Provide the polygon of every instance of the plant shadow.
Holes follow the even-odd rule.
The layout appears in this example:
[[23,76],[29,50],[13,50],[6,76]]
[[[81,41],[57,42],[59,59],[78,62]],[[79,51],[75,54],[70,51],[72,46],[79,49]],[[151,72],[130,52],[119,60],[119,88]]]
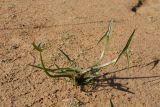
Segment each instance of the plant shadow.
[[[156,80],[160,80],[160,75],[156,76],[144,76],[128,77],[119,77],[114,74],[117,72],[120,72],[125,70],[128,69],[127,67],[123,68],[109,73],[103,74],[103,75],[98,77],[93,80],[92,81],[91,83],[87,84],[90,88],[87,87],[87,89],[85,86],[81,86],[81,90],[87,92],[92,92],[101,91],[106,89],[106,87],[110,87],[111,89],[115,89],[120,91],[132,94],[135,94],[135,92],[129,90],[130,88],[121,83],[117,82],[117,80],[132,80],[143,79],[147,79],[154,78]],[[152,66],[150,70],[152,70],[160,63],[160,59],[155,59],[145,64],[134,65],[130,67],[129,68],[134,68],[139,67],[144,68],[142,67]],[[110,76],[108,75],[113,73],[114,75],[109,77]],[[100,91],[99,89],[100,87]]]

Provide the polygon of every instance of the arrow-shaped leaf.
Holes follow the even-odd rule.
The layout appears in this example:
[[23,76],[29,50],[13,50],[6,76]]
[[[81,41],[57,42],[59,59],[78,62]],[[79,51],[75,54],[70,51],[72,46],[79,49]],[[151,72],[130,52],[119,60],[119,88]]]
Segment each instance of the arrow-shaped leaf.
[[112,32],[112,24],[113,20],[112,19],[109,23],[107,32],[106,32],[98,42],[97,45],[103,40],[104,40],[104,47],[100,56],[99,60],[96,62],[98,63],[103,59],[105,52],[107,48],[107,45],[110,39]]
[[43,50],[43,46],[40,42],[37,46],[34,41],[32,44],[34,48],[35,49],[40,52],[44,51]]
[[[128,40],[125,46],[121,52],[116,60],[115,65],[117,63],[121,56],[127,52],[130,45],[132,39],[135,32],[135,30],[134,30]],[[129,57],[128,56],[128,58],[129,58]]]

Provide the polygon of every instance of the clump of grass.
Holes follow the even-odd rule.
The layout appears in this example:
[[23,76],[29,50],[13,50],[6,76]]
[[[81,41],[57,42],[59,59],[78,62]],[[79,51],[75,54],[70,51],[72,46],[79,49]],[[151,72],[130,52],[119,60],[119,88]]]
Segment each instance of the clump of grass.
[[75,61],[72,60],[63,50],[59,49],[61,53],[65,56],[68,61],[70,65],[71,66],[64,67],[62,68],[55,64],[56,68],[55,69],[47,68],[43,60],[42,54],[44,50],[43,45],[41,44],[37,44],[33,43],[33,45],[34,49],[38,51],[40,56],[40,64],[38,65],[30,65],[32,66],[39,69],[43,70],[49,77],[54,78],[65,78],[70,79],[68,80],[74,84],[72,85],[79,86],[86,85],[97,79],[100,75],[101,77],[100,70],[101,69],[110,65],[115,65],[123,55],[125,55],[128,61],[128,68],[129,66],[129,49],[133,36],[135,32],[135,30],[133,31],[128,40],[126,44],[122,50],[116,58],[110,61],[103,64],[100,64],[100,63],[103,58],[105,53],[110,39],[112,34],[112,25],[113,21],[111,20],[109,23],[108,29],[107,31],[98,42],[97,45],[101,42],[103,41],[104,45],[104,47],[100,56],[100,57],[94,65],[89,67],[86,69],[82,69],[79,67],[78,66]]

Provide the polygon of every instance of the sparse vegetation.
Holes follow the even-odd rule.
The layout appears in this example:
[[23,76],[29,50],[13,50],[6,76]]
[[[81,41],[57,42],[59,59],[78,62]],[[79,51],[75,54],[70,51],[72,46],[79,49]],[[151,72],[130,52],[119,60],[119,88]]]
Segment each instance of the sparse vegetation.
[[103,58],[105,54],[106,49],[112,34],[112,25],[113,21],[111,20],[109,23],[108,29],[107,31],[98,42],[97,45],[101,42],[105,43],[104,44],[104,47],[99,59],[97,61],[94,65],[89,67],[86,69],[81,69],[81,68],[77,66],[76,62],[71,59],[63,50],[59,49],[62,54],[66,57],[70,65],[71,66],[63,67],[64,68],[59,67],[56,63],[55,66],[57,68],[53,69],[46,67],[46,66],[43,60],[42,53],[44,50],[43,46],[42,44],[38,44],[34,43],[33,44],[34,49],[39,52],[40,58],[40,63],[42,64],[36,65],[30,65],[32,66],[39,69],[43,70],[49,77],[56,78],[68,78],[71,83],[72,81],[73,85],[78,86],[86,85],[92,82],[102,75],[99,70],[110,65],[114,65],[118,62],[122,55],[125,55],[128,61],[128,68],[129,66],[129,50],[132,39],[135,32],[135,30],[133,31],[126,44],[122,50],[119,54],[118,57],[110,61],[103,64],[100,64],[100,63]]

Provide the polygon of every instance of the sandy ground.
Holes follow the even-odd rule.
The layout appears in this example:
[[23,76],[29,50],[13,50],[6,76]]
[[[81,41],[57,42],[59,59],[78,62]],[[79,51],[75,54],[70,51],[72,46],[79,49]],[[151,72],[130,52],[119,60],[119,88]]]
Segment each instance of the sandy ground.
[[[160,57],[160,0],[146,0],[144,4],[139,8],[136,13],[132,12],[131,8],[135,5],[137,1],[131,0],[0,0],[0,107],[109,107],[109,100],[111,98],[116,107],[160,107],[160,66],[159,62],[153,69],[154,63],[151,63],[155,57]],[[50,78],[45,75],[45,73],[40,70],[31,67],[27,64],[38,64],[38,53],[34,51],[31,44],[34,40],[37,43],[45,43],[46,47],[44,54],[46,64],[49,66],[56,63],[62,66],[65,65],[62,54],[57,50],[60,48],[66,52],[79,63],[80,67],[87,67],[94,63],[99,56],[101,51],[101,45],[95,48],[96,43],[105,32],[107,28],[108,22],[110,19],[114,19],[113,26],[113,33],[110,48],[104,60],[104,62],[118,55],[118,53],[122,48],[133,30],[136,28],[136,32],[132,42],[132,55],[131,68],[128,70],[123,68],[127,67],[125,59],[122,58],[115,67],[111,67],[103,70],[111,73],[108,77],[112,76],[115,83],[113,86],[108,86],[104,80],[102,85],[96,87],[96,89],[83,92],[78,88],[73,87],[71,84],[64,81]],[[87,50],[93,47],[95,49]]]

